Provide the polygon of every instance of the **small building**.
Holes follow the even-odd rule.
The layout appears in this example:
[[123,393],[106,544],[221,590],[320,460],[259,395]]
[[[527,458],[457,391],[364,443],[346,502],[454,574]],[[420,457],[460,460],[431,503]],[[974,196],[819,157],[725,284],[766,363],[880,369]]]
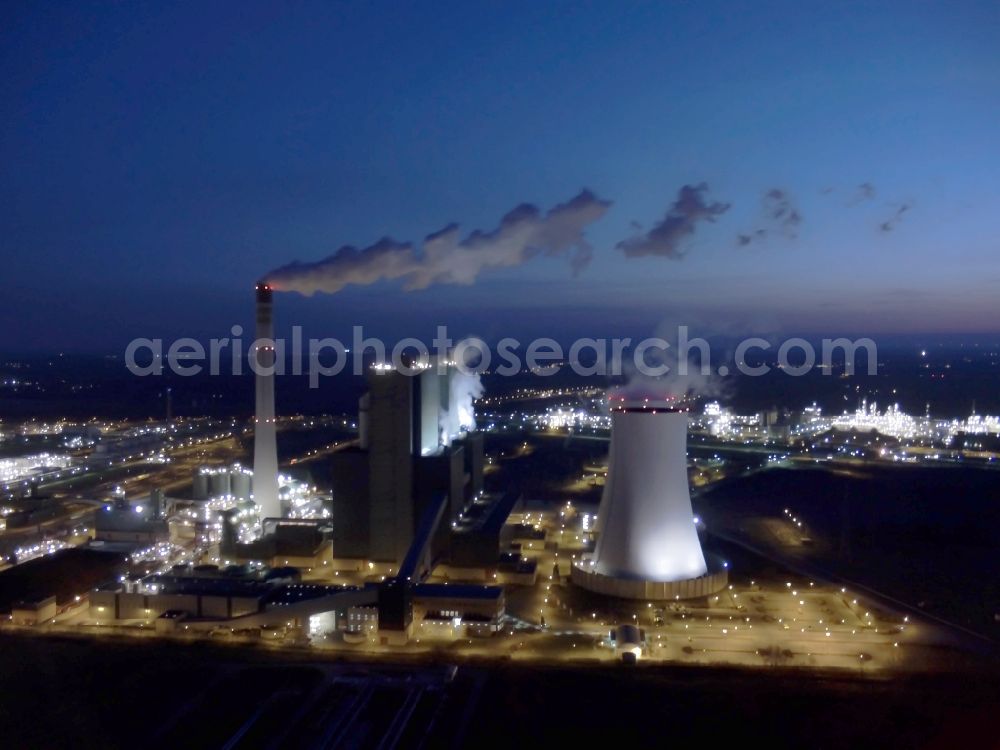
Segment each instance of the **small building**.
[[503,587],[468,584],[425,584],[413,585],[414,622],[419,623],[413,634],[418,637],[440,637],[489,636],[499,631],[505,612],[505,596]]
[[43,598],[37,598],[15,603],[12,607],[11,614],[11,621],[16,625],[39,625],[54,619],[57,613],[56,596],[48,596]]
[[114,543],[121,542],[133,544],[137,546],[169,541],[170,533],[167,521],[160,517],[151,506],[138,505],[131,508],[111,508],[98,511],[95,516],[95,540]]
[[180,610],[167,610],[158,616],[155,622],[155,632],[165,634],[171,634],[176,632],[179,626],[187,617],[187,612]]
[[634,663],[643,655],[645,648],[645,634],[643,630],[632,624],[622,624],[609,633],[609,637],[623,661]]
[[378,608],[373,606],[352,606],[347,609],[346,625],[343,635],[345,642],[352,643],[360,643],[376,639],[378,630]]

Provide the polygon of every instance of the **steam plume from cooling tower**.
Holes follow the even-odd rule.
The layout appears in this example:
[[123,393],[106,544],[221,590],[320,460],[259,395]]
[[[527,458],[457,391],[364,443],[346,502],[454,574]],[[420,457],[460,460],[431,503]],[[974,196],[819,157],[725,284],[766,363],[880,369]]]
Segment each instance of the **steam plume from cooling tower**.
[[[624,363],[625,382],[611,387],[607,391],[609,401],[612,405],[617,401],[640,402],[670,402],[705,397],[717,397],[723,395],[725,390],[725,381],[712,371],[711,367],[703,367],[703,362],[693,352],[684,357],[674,345],[665,351],[647,350],[643,369],[629,363]],[[662,368],[667,368],[667,372],[662,372]]]
[[654,334],[659,344],[646,350],[639,361],[627,358],[622,361],[623,382],[611,386],[606,393],[610,401],[648,402],[689,400],[701,398],[731,398],[735,379],[727,376],[734,367],[736,345],[749,334],[766,337],[772,336],[773,322],[766,319],[727,319],[716,316],[707,317],[697,312],[684,312],[666,317],[657,325]]
[[281,291],[294,291],[307,296],[320,292],[334,294],[351,284],[368,285],[384,280],[401,280],[405,290],[421,290],[437,284],[472,285],[484,270],[518,266],[538,256],[570,256],[570,265],[576,273],[588,264],[593,250],[584,238],[585,229],[604,215],[611,204],[598,198],[586,189],[567,202],[557,205],[545,213],[532,204],[521,204],[505,215],[496,229],[486,232],[477,230],[462,239],[458,224],[451,224],[429,236],[418,246],[385,238],[363,249],[345,245],[325,259],[310,263],[296,261],[270,272],[264,279],[272,288]]
[[441,432],[450,440],[460,435],[463,431],[468,432],[476,429],[474,406],[474,401],[484,395],[484,389],[478,373],[467,373],[457,370],[452,373],[449,384],[449,410],[442,410],[439,416]]
[[722,391],[722,381],[710,375],[702,375],[696,366],[692,365],[688,374],[672,374],[660,377],[633,374],[626,383],[609,388],[607,394],[612,406],[615,401],[638,402],[671,402],[720,395]]

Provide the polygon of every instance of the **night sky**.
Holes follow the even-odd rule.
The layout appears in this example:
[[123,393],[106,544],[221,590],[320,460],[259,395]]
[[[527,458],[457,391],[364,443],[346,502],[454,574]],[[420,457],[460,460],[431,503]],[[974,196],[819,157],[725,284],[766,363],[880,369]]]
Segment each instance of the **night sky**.
[[0,7],[0,240],[4,268],[0,312],[7,350],[120,351],[132,336],[225,335],[232,323],[250,324],[255,279],[293,261],[316,262],[345,245],[366,248],[386,236],[416,244],[454,221],[462,233],[495,231],[505,213],[526,202],[545,212],[588,189],[611,206],[583,232],[594,258],[577,272],[568,253],[539,254],[520,265],[482,271],[475,284],[435,283],[408,293],[398,278],[306,298],[290,291],[277,297],[279,324],[302,323],[315,335],[339,335],[354,322],[384,335],[431,336],[439,322],[461,335],[647,335],[666,322],[723,329],[878,334],[917,332],[999,332],[997,292],[1000,280],[1000,4],[906,2],[879,3],[648,3],[625,9],[619,3],[3,3]]

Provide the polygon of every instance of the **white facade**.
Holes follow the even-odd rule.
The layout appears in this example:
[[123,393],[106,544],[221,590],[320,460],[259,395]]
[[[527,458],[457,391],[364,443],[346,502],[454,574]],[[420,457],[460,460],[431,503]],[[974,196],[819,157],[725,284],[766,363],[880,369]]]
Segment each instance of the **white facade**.
[[705,576],[708,571],[694,521],[688,487],[686,450],[687,416],[684,412],[645,409],[615,410],[612,415],[612,437],[609,468],[598,518],[599,535],[591,563],[585,564],[587,572],[611,578],[650,582],[676,582]]
[[421,455],[435,455],[468,432],[475,430],[474,402],[483,395],[484,389],[478,374],[461,372],[451,361],[432,360],[419,376],[420,401],[419,406],[419,445],[415,447]]

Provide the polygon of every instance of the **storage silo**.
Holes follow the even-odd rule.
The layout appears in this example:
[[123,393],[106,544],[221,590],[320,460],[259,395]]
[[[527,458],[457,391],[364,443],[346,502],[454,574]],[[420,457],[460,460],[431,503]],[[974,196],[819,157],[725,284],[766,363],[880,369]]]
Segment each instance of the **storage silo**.
[[231,494],[230,475],[227,469],[218,469],[209,474],[209,488],[211,497],[220,497]]
[[240,466],[236,466],[230,472],[230,483],[231,493],[236,500],[245,501],[250,500],[251,496],[251,472],[247,469]]
[[209,496],[209,480],[208,475],[203,469],[199,469],[194,472],[192,492],[193,498],[197,500],[206,500]]

